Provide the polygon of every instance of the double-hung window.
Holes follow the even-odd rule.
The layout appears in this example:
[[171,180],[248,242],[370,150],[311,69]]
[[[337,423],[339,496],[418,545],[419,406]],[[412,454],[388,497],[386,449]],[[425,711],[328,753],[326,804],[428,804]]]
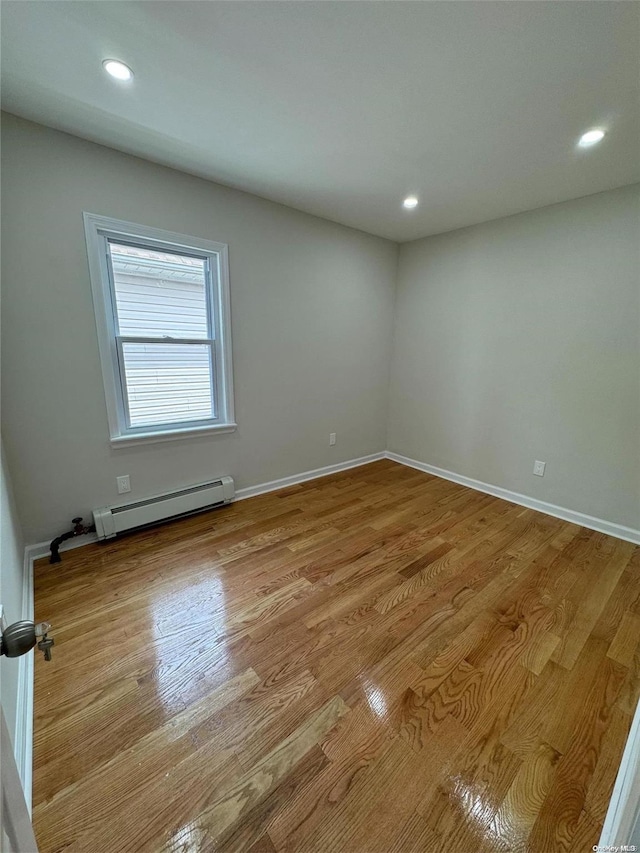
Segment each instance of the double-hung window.
[[115,443],[172,438],[213,430],[234,429],[227,246],[85,213],[85,229],[111,440]]

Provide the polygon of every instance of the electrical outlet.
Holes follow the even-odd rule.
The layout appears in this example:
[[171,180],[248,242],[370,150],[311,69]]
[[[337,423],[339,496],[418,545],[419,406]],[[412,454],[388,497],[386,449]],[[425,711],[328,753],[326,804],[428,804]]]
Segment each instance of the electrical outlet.
[[329,445],[333,447],[336,443],[336,433],[330,433],[329,438]]
[[544,476],[546,464],[545,462],[536,460],[534,463],[533,474],[540,477]]
[[123,475],[116,478],[117,484],[117,488],[118,494],[122,494],[127,493],[131,491],[130,479],[130,475]]

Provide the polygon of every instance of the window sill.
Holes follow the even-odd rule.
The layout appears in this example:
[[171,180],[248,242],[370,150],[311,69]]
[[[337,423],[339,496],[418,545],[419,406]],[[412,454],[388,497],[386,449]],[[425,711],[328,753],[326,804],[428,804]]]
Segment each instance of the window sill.
[[201,427],[192,427],[185,429],[175,429],[111,437],[110,441],[111,445],[116,448],[131,446],[139,444],[147,444],[198,437],[211,434],[233,433],[237,428],[237,423],[227,423],[216,425],[209,425]]

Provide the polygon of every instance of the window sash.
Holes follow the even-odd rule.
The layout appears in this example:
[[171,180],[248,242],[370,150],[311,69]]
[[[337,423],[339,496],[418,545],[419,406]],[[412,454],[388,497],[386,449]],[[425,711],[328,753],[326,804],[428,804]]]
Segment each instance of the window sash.
[[[131,434],[164,431],[168,428],[182,429],[220,423],[220,410],[218,398],[217,364],[215,340],[198,338],[151,337],[125,336],[117,335],[115,339],[118,359],[118,372],[121,398],[127,433]],[[132,425],[131,418],[124,353],[123,346],[128,343],[135,344],[187,345],[206,346],[209,350],[209,379],[211,406],[213,414],[211,417],[176,421],[165,421],[161,423],[151,424]]]
[[[208,338],[217,340],[220,336],[219,312],[215,310],[216,295],[219,289],[219,255],[215,253],[202,253],[154,240],[144,242],[104,233],[103,237],[105,246],[111,308],[113,315],[114,330],[116,335],[120,334],[120,326],[118,313],[115,280],[110,244],[123,245],[187,257],[195,258],[204,262],[205,298]],[[165,336],[159,336],[160,341]],[[211,263],[213,257],[216,262]]]

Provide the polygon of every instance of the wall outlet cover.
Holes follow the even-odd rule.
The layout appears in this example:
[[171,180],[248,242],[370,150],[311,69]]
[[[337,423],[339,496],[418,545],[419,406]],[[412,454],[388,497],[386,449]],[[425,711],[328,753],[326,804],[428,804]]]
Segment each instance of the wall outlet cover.
[[545,462],[536,460],[534,463],[533,473],[537,476],[544,476],[546,464]]
[[116,477],[117,483],[117,489],[119,494],[127,493],[131,491],[130,479],[130,475],[124,475]]

